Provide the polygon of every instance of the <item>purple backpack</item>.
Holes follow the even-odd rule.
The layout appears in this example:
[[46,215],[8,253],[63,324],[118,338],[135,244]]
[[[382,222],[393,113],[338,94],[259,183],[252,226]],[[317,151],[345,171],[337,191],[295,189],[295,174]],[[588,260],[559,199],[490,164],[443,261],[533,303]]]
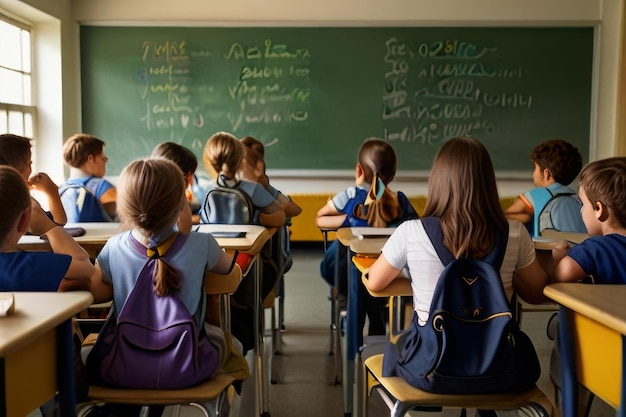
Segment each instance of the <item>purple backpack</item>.
[[[147,260],[117,319],[112,315],[103,329],[90,355],[97,354],[99,361],[99,376],[103,382],[121,387],[151,389],[176,389],[190,387],[208,379],[216,372],[219,364],[219,352],[208,340],[203,329],[198,330],[196,322],[176,293],[171,292],[164,296],[159,296],[155,293],[152,279],[156,258],[147,258],[146,249],[129,233],[130,245],[145,256]],[[169,250],[160,257],[166,261],[182,247],[188,236],[179,233]]]

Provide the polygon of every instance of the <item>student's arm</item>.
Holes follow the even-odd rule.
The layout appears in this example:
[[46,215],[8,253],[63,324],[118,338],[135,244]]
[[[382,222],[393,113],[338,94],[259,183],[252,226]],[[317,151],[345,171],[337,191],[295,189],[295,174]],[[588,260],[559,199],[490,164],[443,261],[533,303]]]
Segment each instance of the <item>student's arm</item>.
[[549,284],[549,277],[546,271],[541,266],[536,258],[535,258],[531,264],[514,272],[513,281],[513,286],[515,293],[521,297],[525,301],[532,304],[539,304],[551,301],[547,297],[543,295],[543,290],[545,286]]
[[327,204],[322,207],[316,214],[316,224],[318,228],[323,229],[336,229],[342,226],[347,216],[347,215],[339,212],[335,207],[332,200],[328,200]]
[[282,209],[278,202],[275,199],[269,206],[263,207],[259,216],[259,224],[269,227],[279,227],[285,224],[286,218],[285,213]]
[[226,274],[230,272],[233,262],[232,258],[224,251],[220,250],[219,257],[214,265],[211,269],[211,271],[220,274]]
[[45,234],[49,241],[52,251],[56,253],[70,255],[72,259],[64,279],[59,286],[59,291],[72,290],[89,290],[91,277],[96,273],[95,268],[85,250],[60,226],[54,223],[43,211],[37,204],[33,204],[30,222],[30,229],[32,233],[40,235]]
[[553,282],[576,282],[584,279],[589,276],[580,266],[575,260],[568,256],[566,256],[559,261],[556,265],[554,271]]
[[117,196],[116,187],[112,187],[105,191],[100,198],[100,201],[108,215],[113,218],[117,218],[116,204]]
[[28,181],[30,188],[36,190],[40,191],[46,195],[49,209],[54,221],[58,224],[64,225],[67,221],[66,214],[60,198],[58,186],[53,182],[47,174],[43,173],[38,173],[38,174],[31,176]]
[[371,267],[369,268],[367,284],[367,288],[373,291],[377,292],[381,291],[389,285],[402,271],[394,268],[387,260],[382,252],[380,255]]
[[109,301],[113,299],[113,288],[110,283],[106,282],[102,279],[103,275],[102,271],[97,261],[96,262],[95,266],[96,272],[91,277],[89,290],[94,297],[94,303],[98,303],[105,302]]
[[534,211],[531,205],[522,198],[517,198],[512,204],[505,212],[508,219],[517,220],[523,223],[527,223],[532,220],[532,216]]
[[283,194],[279,192],[277,199],[282,208],[285,213],[286,217],[291,218],[301,214],[302,209],[299,205],[292,201],[290,197]]

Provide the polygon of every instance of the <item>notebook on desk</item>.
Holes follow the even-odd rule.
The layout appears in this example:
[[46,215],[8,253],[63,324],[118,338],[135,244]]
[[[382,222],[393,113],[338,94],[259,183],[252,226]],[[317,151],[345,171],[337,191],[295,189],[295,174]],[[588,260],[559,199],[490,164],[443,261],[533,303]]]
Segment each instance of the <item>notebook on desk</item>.
[[359,239],[376,238],[388,238],[393,232],[396,228],[392,228],[386,227],[388,228],[378,227],[353,227],[351,230],[354,237]]
[[217,238],[241,238],[246,237],[246,232],[244,231],[213,231],[209,233],[214,237]]

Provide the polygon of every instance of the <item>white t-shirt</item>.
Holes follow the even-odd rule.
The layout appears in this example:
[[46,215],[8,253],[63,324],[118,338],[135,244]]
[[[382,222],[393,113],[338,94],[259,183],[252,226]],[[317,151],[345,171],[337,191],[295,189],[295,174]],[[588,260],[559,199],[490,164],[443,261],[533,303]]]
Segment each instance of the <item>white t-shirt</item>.
[[[418,315],[420,325],[424,325],[428,319],[428,315],[433,294],[439,277],[444,268],[420,220],[409,220],[399,225],[383,247],[382,252],[391,266],[404,272],[411,280],[414,308]],[[534,244],[525,226],[519,221],[509,220],[509,236],[505,255],[501,269],[501,275],[506,295],[510,299],[513,294],[513,272],[531,264],[535,257],[535,251]]]

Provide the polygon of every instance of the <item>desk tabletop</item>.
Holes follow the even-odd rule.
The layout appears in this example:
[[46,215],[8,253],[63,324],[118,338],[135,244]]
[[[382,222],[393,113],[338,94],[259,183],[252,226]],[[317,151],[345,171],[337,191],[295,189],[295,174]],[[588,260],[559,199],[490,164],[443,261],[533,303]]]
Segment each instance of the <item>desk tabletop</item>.
[[[411,283],[407,276],[401,275],[395,279],[386,287],[381,291],[377,292],[371,291],[368,287],[368,292],[375,297],[404,296],[409,296],[413,295]],[[376,258],[369,256],[357,255],[352,257],[352,260],[355,266],[361,273],[361,280],[367,289],[367,280],[366,275],[371,265],[375,262]]]
[[[82,245],[97,245],[104,246],[108,239],[122,231],[121,224],[116,222],[94,222],[90,223],[68,223],[63,228],[70,228],[79,227],[85,229],[85,235],[74,237],[77,242]],[[18,242],[18,248],[25,250],[51,250],[49,242],[39,236],[29,235],[23,235]]]
[[387,228],[365,227],[349,227],[345,228],[341,228],[337,230],[337,237],[342,244],[342,245],[347,246],[354,252],[359,254],[376,255],[380,254],[382,248],[389,237],[393,232],[396,229],[392,227]]
[[94,300],[92,294],[86,291],[73,291],[69,292],[14,292],[15,310],[12,315],[0,318],[0,358],[5,356],[23,345],[35,340],[47,332],[90,306]]
[[245,232],[245,236],[237,237],[223,237],[215,236],[218,243],[223,249],[232,250],[238,250],[242,252],[247,252],[255,254],[258,253],[265,243],[271,237],[268,231],[265,227],[258,225],[240,225],[218,224],[199,224],[192,229],[201,233],[237,232]]
[[623,304],[626,299],[626,285],[608,285],[592,284],[570,283],[556,283],[551,284],[544,288],[544,294],[558,303],[572,310],[604,325],[626,336],[626,309]]

